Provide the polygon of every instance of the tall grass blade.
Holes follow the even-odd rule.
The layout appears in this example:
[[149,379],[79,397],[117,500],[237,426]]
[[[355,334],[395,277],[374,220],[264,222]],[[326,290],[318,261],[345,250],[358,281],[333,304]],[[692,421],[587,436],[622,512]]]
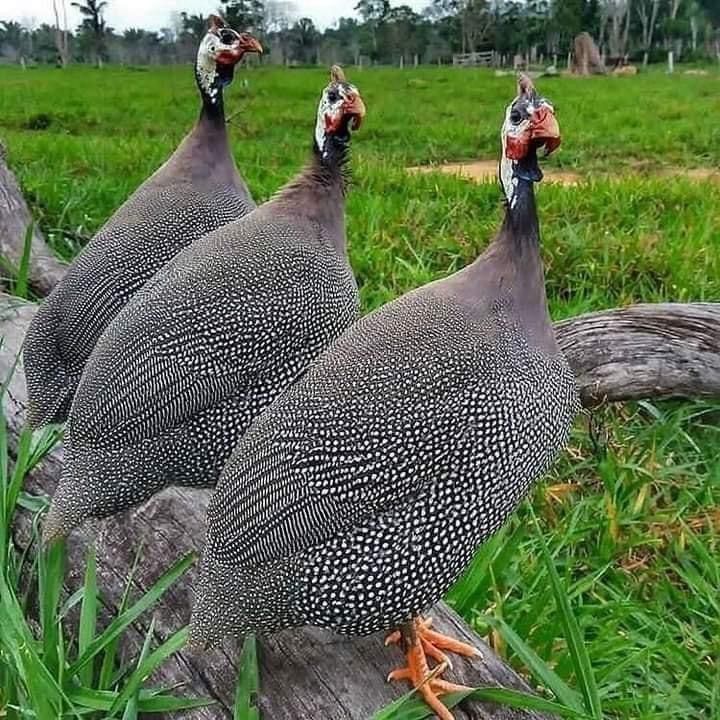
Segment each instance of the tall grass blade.
[[4,574],[0,572],[0,617],[3,631],[0,635],[0,648],[6,656],[11,658],[16,672],[27,691],[26,700],[32,704],[31,708],[39,718],[58,718],[64,705],[73,716],[79,717],[78,712],[67,697],[53,674],[48,669],[45,663],[38,653],[39,646],[25,620],[22,609],[12,588],[7,584]]
[[[138,713],[149,713],[174,712],[211,706],[215,704],[214,700],[203,698],[194,698],[186,699],[160,693],[156,691],[143,690],[139,692]],[[108,713],[118,697],[118,691],[100,690],[83,687],[74,687],[67,692],[68,697],[76,706]]]
[[65,572],[65,541],[60,541],[53,544],[49,549],[41,551],[38,567],[38,587],[40,602],[40,623],[42,632],[43,652],[44,663],[52,674],[57,678],[60,668],[59,648],[61,628],[60,621],[60,600]]
[[193,552],[178,561],[161,576],[156,582],[139,600],[113,620],[103,632],[91,641],[83,654],[68,669],[68,675],[74,675],[93,658],[107,647],[109,643],[118,638],[127,627],[159,600],[169,587],[183,575],[197,558]]
[[[137,720],[139,697],[140,690],[139,685],[135,691],[131,690],[132,694],[128,700],[123,713],[122,720]],[[141,667],[143,663],[147,658],[155,627],[155,618],[153,617],[145,637],[141,651],[138,659],[137,668]],[[122,695],[116,699],[111,710],[115,707],[115,703],[119,703],[118,707],[121,707]]]
[[[88,549],[82,601],[78,633],[78,658],[84,654],[94,639],[97,623],[97,602],[98,598],[96,564],[96,554],[94,545]],[[78,673],[78,679],[80,683],[88,686],[92,685],[94,673],[93,658],[81,668]]]
[[34,222],[31,222],[26,229],[23,245],[23,250],[15,281],[14,294],[22,298],[27,298],[29,285],[30,263],[33,236],[35,227]]
[[529,510],[533,519],[541,552],[550,581],[568,648],[580,690],[585,702],[585,711],[596,720],[602,720],[602,707],[595,678],[589,656],[579,626],[571,608],[567,593],[560,579],[545,541],[535,513],[530,506]]
[[[441,699],[448,708],[453,708],[464,700],[474,700],[493,703],[501,706],[544,713],[574,720],[590,720],[586,714],[573,708],[530,694],[510,689],[494,688],[478,688],[458,693],[451,693]],[[416,693],[412,692],[408,694],[377,712],[370,720],[423,720],[434,716],[432,711]]]
[[564,705],[575,710],[579,713],[584,712],[582,700],[577,693],[568,686],[535,652],[502,618],[491,616],[481,616],[480,620],[486,623],[499,632],[518,657],[538,681],[542,685],[551,691],[558,700]]
[[14,470],[6,491],[6,502],[7,512],[5,521],[9,526],[17,504],[24,480],[29,470],[29,466],[32,448],[32,433],[28,428],[24,428],[18,439],[16,451],[16,457]]
[[256,700],[259,689],[259,673],[257,659],[257,647],[255,635],[249,634],[245,638],[241,655],[239,671],[234,703],[233,720],[259,720],[259,711],[255,705]]
[[[102,690],[110,688],[114,686],[115,670],[119,640],[119,636],[108,642],[103,651],[103,655],[98,682],[98,688]],[[118,608],[118,616],[122,615],[127,607],[129,595],[141,555],[142,549],[142,543],[138,548],[133,561]]]
[[142,683],[171,655],[178,651],[185,645],[189,631],[187,627],[178,631],[140,662],[128,679],[125,686],[114,703],[110,710],[110,715],[113,715],[128,702],[139,689]]

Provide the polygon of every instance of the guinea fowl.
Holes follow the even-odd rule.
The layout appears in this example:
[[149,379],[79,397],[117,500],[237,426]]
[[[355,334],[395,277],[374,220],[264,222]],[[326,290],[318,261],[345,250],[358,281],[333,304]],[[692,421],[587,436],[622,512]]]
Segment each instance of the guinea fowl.
[[300,625],[320,626],[349,635],[399,628],[388,640],[404,640],[409,666],[391,673],[391,679],[409,679],[441,718],[452,718],[437,696],[459,687],[430,674],[426,655],[444,664],[447,650],[470,654],[474,649],[432,631],[419,616],[441,598],[466,567],[478,546],[499,528],[563,447],[579,404],[574,377],[556,343],[547,307],[533,184],[541,179],[536,153],[543,145],[549,153],[560,143],[553,107],[522,77],[518,96],[508,108],[502,130],[503,147],[500,176],[507,202],[503,228],[483,255],[458,273],[411,292],[358,321],[322,354],[299,382],[284,393],[255,421],[227,462],[208,510],[208,530],[191,627],[191,644],[207,648],[226,635],[265,634]]
[[25,339],[23,355],[29,398],[28,422],[35,428],[65,421],[78,383],[88,358],[105,328],[138,290],[180,250],[201,236],[248,213],[256,206],[244,182],[238,173],[231,153],[224,117],[223,88],[231,82],[236,65],[247,52],[263,52],[259,42],[249,34],[238,34],[216,16],[211,16],[208,31],[200,44],[194,73],[203,100],[199,120],[168,160],[134,192],[90,241],[69,267],[65,276],[39,308]]
[[68,418],[65,467],[44,527],[46,543],[66,533],[89,517],[104,517],[143,501],[167,485],[213,486],[229,454],[256,415],[305,371],[309,363],[356,319],[359,307],[357,286],[347,258],[344,213],[350,131],[358,127],[366,111],[356,87],[346,82],[341,69],[335,66],[319,103],[310,164],[271,199],[245,217],[220,228],[180,253],[152,279],[106,330],[88,362]]

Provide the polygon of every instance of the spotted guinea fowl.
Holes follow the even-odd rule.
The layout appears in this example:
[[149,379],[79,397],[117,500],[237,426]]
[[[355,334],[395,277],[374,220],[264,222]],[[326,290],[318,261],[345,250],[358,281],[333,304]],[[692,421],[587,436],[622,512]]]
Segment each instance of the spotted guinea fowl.
[[166,485],[215,485],[224,462],[254,417],[305,370],[309,363],[356,319],[359,305],[356,283],[347,257],[344,212],[351,126],[357,128],[366,111],[357,89],[334,66],[330,84],[324,89],[319,104],[310,164],[269,201],[241,219],[220,228],[181,252],[147,284],[107,329],[90,358],[73,403],[67,425],[65,467],[44,527],[46,542],[64,534],[87,518],[106,516],[143,501]]
[[91,240],[70,266],[65,276],[41,306],[27,333],[23,355],[29,398],[29,422],[34,427],[65,421],[84,366],[98,339],[109,323],[149,278],[181,249],[208,232],[244,215],[256,206],[237,171],[231,152],[226,129],[223,105],[223,88],[231,82],[236,63],[248,52],[262,52],[261,46],[252,36],[235,32],[216,16],[211,16],[208,31],[200,44],[194,73],[203,100],[199,120],[166,163],[139,187]]
[[206,647],[228,634],[267,633],[306,624],[325,627],[344,634],[361,634],[401,627],[390,639],[405,638],[409,666],[391,674],[394,679],[410,679],[441,717],[452,718],[436,696],[457,687],[435,676],[429,683],[427,656],[443,661],[447,649],[470,654],[473,649],[433,632],[418,616],[438,601],[462,572],[480,544],[499,528],[565,444],[579,402],[574,378],[557,345],[547,309],[533,183],[542,179],[535,152],[544,145],[549,152],[560,143],[552,106],[523,77],[517,97],[508,108],[502,130],[503,148],[500,175],[507,202],[504,222],[495,240],[475,262],[448,278],[410,292],[354,324],[311,367],[306,375],[268,408],[246,433],[224,468],[208,512],[208,529],[191,628],[191,642]]

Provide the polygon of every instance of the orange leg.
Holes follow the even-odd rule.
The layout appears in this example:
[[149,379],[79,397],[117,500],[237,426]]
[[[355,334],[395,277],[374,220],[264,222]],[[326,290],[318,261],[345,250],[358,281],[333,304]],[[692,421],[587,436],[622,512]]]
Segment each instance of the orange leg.
[[[386,645],[403,642],[408,666],[391,671],[387,681],[406,680],[412,684],[437,716],[442,720],[453,720],[453,715],[440,700],[440,695],[469,689],[464,686],[445,681],[439,677],[451,664],[444,650],[466,656],[478,655],[478,651],[473,647],[430,629],[432,623],[431,619],[416,618],[411,622],[406,624],[401,629],[390,634],[385,641]],[[438,665],[431,670],[427,660],[428,656],[437,661]]]

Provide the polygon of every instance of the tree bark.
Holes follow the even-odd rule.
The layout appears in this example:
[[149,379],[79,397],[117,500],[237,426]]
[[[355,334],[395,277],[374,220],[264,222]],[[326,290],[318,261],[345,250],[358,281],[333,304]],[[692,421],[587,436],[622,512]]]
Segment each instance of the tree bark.
[[720,397],[720,303],[699,303],[681,304],[666,303],[662,304],[643,304],[587,314],[557,323],[555,327],[558,341],[576,375],[584,405],[590,407],[601,403],[650,398],[687,397]]
[[[603,401],[674,396],[720,396],[720,304],[643,305],[585,315],[556,324],[558,340],[577,376],[584,403],[591,406]],[[405,689],[385,683],[385,675],[403,660],[397,648],[385,648],[379,635],[349,640],[316,629],[305,629],[262,640],[260,646],[261,690],[258,702],[264,720],[368,720],[376,710],[396,698]],[[132,585],[139,593],[148,588],[175,558],[201,549],[209,492],[171,487],[141,507],[75,531],[68,545],[68,591],[73,592],[82,582],[86,548],[94,541],[97,547],[99,582],[107,611],[114,613],[138,552],[142,556]],[[181,651],[169,660],[156,675],[156,683],[168,686],[182,685],[183,695],[212,697],[218,704],[181,716],[200,719],[230,718],[239,648],[231,641],[205,658]],[[26,396],[22,364],[14,365],[27,327],[37,307],[7,295],[0,295],[0,380],[15,370],[3,402],[11,440],[15,440],[24,425]],[[488,649],[451,609],[441,603],[432,611],[437,626],[479,647],[482,656],[470,661],[459,659],[447,677],[470,686],[491,685],[528,689],[524,682]],[[192,571],[171,588],[154,611],[158,640],[164,639],[188,621],[192,598]],[[459,719],[539,720],[538,714],[472,702],[455,711]],[[56,448],[32,475],[27,490],[52,494],[62,467],[62,448]],[[139,652],[150,618],[142,618],[126,636],[124,651],[129,657]],[[17,529],[20,542],[28,542],[28,517]]]
[[46,244],[39,230],[34,226],[31,214],[23,197],[15,177],[6,164],[4,150],[0,143],[0,257],[8,261],[16,268],[20,265],[28,229],[32,227],[32,241],[29,274],[29,286],[39,295],[46,296],[65,273],[66,265],[58,259]]

